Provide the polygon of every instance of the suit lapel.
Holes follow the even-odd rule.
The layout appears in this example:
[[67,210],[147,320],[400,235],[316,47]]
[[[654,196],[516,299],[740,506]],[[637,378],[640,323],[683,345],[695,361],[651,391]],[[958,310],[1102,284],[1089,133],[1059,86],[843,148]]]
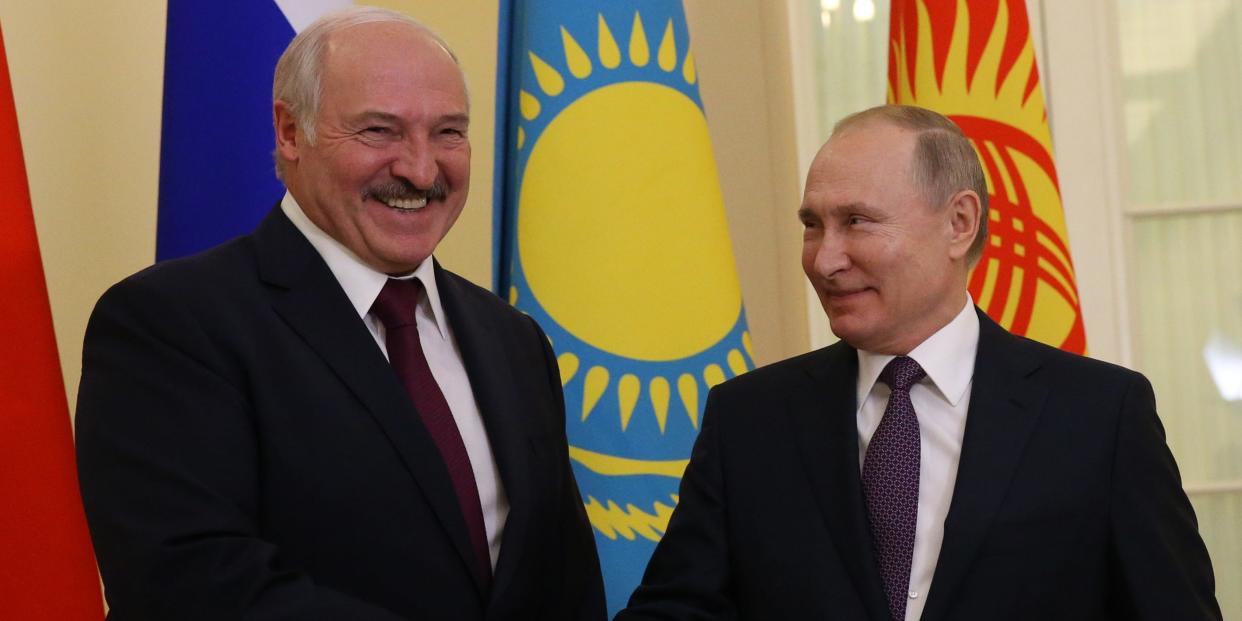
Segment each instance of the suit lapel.
[[426,498],[479,587],[475,558],[449,475],[436,446],[420,420],[400,382],[333,275],[310,244],[277,207],[263,222],[255,235],[260,278],[273,289],[272,302],[274,309],[343,382],[379,424]]
[[838,343],[809,358],[805,367],[808,385],[806,390],[795,391],[789,409],[799,448],[813,492],[835,545],[871,618],[888,620],[889,613],[873,551],[869,526],[865,513],[860,478],[856,414],[857,355],[854,349],[843,343]]
[[436,277],[441,300],[460,351],[486,430],[503,487],[509,502],[509,511],[504,527],[503,541],[492,586],[492,600],[503,595],[505,587],[510,584],[528,540],[532,516],[536,503],[534,496],[534,448],[524,421],[537,419],[520,414],[527,402],[518,388],[509,366],[498,361],[512,360],[517,353],[510,353],[511,335],[503,334],[495,321],[485,315],[477,305],[470,303],[469,292],[463,290],[467,285],[437,266]]
[[965,431],[952,502],[945,523],[944,537],[923,617],[927,621],[944,619],[957,591],[1005,497],[1013,474],[1023,455],[1023,449],[1038,420],[1047,391],[1046,386],[1031,377],[1040,366],[1040,360],[1020,347],[1021,342],[978,310],[980,321],[980,337]]

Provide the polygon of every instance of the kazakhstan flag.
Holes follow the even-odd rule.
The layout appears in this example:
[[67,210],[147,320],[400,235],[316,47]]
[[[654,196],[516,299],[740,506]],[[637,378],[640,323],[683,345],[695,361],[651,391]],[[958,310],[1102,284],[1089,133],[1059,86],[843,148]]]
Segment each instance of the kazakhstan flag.
[[712,386],[754,367],[753,356],[684,12],[680,0],[513,0],[502,6],[497,137],[496,288],[517,307],[533,316],[545,329],[558,356],[565,393],[570,454],[598,544],[612,614],[629,599],[678,499],[678,485],[698,430],[706,393]]

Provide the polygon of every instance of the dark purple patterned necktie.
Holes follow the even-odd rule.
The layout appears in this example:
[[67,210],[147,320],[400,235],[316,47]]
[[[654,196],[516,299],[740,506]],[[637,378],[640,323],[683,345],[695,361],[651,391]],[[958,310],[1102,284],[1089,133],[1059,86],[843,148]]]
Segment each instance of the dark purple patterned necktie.
[[920,474],[920,435],[919,424],[909,394],[910,388],[927,374],[918,363],[909,357],[902,356],[891,360],[878,378],[892,389],[880,424],[870,441],[864,461],[862,480],[878,564],[892,616],[895,621],[904,621],[911,568],[917,518]]
[[429,367],[422,348],[416,323],[415,309],[423,289],[418,279],[398,280],[389,278],[370,310],[384,325],[386,334],[385,341],[390,362],[410,397],[425,427],[435,443],[449,473],[476,557],[477,568],[485,585],[491,579],[491,564],[489,548],[478,490],[470,460],[449,406]]

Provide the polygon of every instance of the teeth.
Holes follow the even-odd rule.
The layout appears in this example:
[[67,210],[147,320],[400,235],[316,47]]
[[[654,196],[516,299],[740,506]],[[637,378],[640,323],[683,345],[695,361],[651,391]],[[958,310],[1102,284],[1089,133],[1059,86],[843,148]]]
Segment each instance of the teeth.
[[415,199],[392,199],[384,202],[389,206],[397,209],[408,210],[419,210],[426,206],[427,202],[426,198],[419,198]]

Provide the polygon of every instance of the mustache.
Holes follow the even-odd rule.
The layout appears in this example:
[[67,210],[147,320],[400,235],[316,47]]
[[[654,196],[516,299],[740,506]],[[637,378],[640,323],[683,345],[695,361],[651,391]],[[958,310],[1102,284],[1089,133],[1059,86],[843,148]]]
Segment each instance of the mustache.
[[425,199],[429,202],[442,200],[446,197],[448,189],[442,181],[436,180],[429,188],[423,189],[419,188],[407,180],[399,178],[369,186],[363,190],[363,199],[372,198],[381,202],[400,200]]

